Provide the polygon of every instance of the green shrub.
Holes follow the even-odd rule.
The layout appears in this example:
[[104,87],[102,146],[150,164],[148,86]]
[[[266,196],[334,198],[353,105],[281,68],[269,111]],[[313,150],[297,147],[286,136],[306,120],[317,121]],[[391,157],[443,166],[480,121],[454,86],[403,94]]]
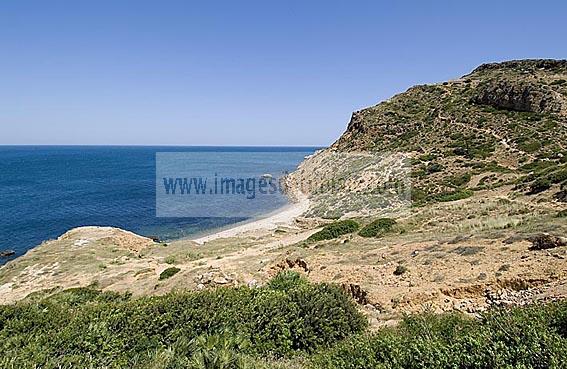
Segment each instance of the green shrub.
[[429,194],[425,191],[418,189],[412,189],[412,200],[416,206],[421,206],[428,203],[435,202],[445,202],[454,201],[471,197],[474,193],[474,191],[469,189],[457,189],[453,191],[444,192],[435,194]]
[[493,161],[489,161],[491,162],[475,162],[470,166],[476,169],[474,173],[475,174],[480,174],[486,172],[506,173],[510,173],[513,171],[512,170],[506,167],[500,166],[497,162]]
[[432,161],[436,159],[438,157],[434,154],[432,153],[428,153],[420,156],[418,158],[419,161]]
[[288,291],[292,289],[308,283],[306,279],[304,278],[298,273],[294,271],[282,271],[268,282],[267,287],[274,290],[284,291]]
[[427,164],[426,171],[429,174],[440,172],[444,169],[442,165],[438,163],[432,163],[428,165]]
[[531,162],[524,165],[520,167],[521,170],[525,172],[531,172],[533,171],[537,172],[555,165],[552,161],[535,160]]
[[[355,333],[363,332],[367,325],[365,318],[358,312],[354,303],[338,286],[323,284],[311,284],[287,274],[269,286],[251,289],[246,287],[234,288],[222,288],[197,292],[171,293],[167,295],[137,298],[116,294],[100,293],[89,288],[67,291],[33,302],[0,307],[0,368],[110,367],[115,368],[141,367],[143,363],[169,363],[167,367],[186,368],[188,362],[198,358],[191,342],[201,336],[208,337],[224,332],[235,332],[235,339],[248,345],[228,345],[226,353],[212,346],[210,355],[227,355],[233,359],[239,358],[229,353],[233,349],[249,355],[287,356],[299,351],[311,352],[320,347],[326,347]],[[281,289],[281,280],[294,280]],[[227,344],[221,336],[219,345]]]
[[413,178],[421,178],[426,177],[429,173],[427,172],[427,168],[423,165],[420,166],[414,169],[410,172],[410,176]]
[[523,151],[529,153],[533,153],[537,151],[541,148],[541,143],[538,141],[533,141],[527,140],[529,141],[518,143],[518,148]]
[[[250,359],[239,353],[245,351],[249,346],[249,342],[236,334],[237,333],[223,331],[219,334],[207,335],[200,336],[190,341],[185,350],[181,349],[182,357],[191,355],[191,360],[182,367],[202,368],[213,369],[241,369],[249,368],[253,365]],[[179,347],[179,343],[175,346]],[[184,356],[183,351],[186,351]]]
[[285,273],[272,285],[255,289],[243,288],[227,288],[191,293],[180,293],[135,299],[115,293],[103,293],[90,288],[69,290],[31,303],[24,302],[0,307],[0,368],[83,368],[208,368],[229,369],[263,367],[257,359],[268,356],[275,357],[302,353],[304,366],[312,369],[351,368],[435,369],[443,368],[564,368],[566,363],[567,339],[567,301],[548,304],[490,310],[477,320],[455,312],[438,315],[429,313],[407,316],[395,327],[383,328],[373,333],[365,332],[366,323],[352,302],[339,287],[324,284],[312,285],[292,273]]
[[477,136],[460,133],[455,133],[450,136],[450,141],[448,145],[453,148],[453,154],[466,157],[470,159],[476,158],[480,158],[484,159],[490,156],[495,151],[496,145],[495,141],[486,137]]
[[558,218],[563,218],[567,217],[567,209],[565,209],[560,211],[556,214],[557,219]]
[[414,369],[461,368],[564,368],[567,363],[567,301],[543,306],[537,305],[519,308],[491,310],[479,319],[473,319],[457,313],[452,313],[439,315],[427,314],[408,316],[395,328],[384,328],[375,333],[355,336],[341,342],[332,348],[314,355],[310,360],[310,367],[323,369],[340,368],[360,369],[367,368]]
[[419,205],[421,205],[425,203],[428,196],[428,194],[425,190],[417,188],[412,188],[411,191],[411,200],[414,204]]
[[562,165],[559,169],[554,166],[542,170],[526,177],[525,177],[520,181],[524,183],[532,181],[532,182],[529,186],[529,194],[536,194],[547,190],[552,187],[553,184],[558,184],[567,181],[567,169]]
[[431,163],[427,165],[420,165],[413,169],[410,175],[415,178],[421,178],[425,177],[430,174],[441,172],[444,168],[441,164],[437,163]]
[[159,280],[164,280],[169,278],[173,276],[179,272],[180,270],[179,268],[175,267],[171,267],[166,269],[160,273]]
[[176,257],[174,255],[170,255],[168,256],[164,259],[165,263],[170,264],[175,264],[176,262]]
[[555,171],[551,173],[546,177],[551,183],[556,184],[560,183],[567,180],[567,167],[566,169],[562,169]]
[[538,178],[531,184],[529,190],[528,194],[536,194],[547,190],[551,188],[552,184],[550,180],[546,178]]
[[352,220],[344,220],[342,221],[338,221],[325,226],[322,230],[310,236],[307,241],[312,242],[317,242],[315,241],[334,239],[342,235],[343,235],[355,232],[359,229],[359,225],[356,221]]
[[472,176],[471,173],[463,173],[465,174],[451,176],[447,178],[445,182],[449,185],[452,186],[456,187],[460,187],[467,184],[469,182],[470,182]]
[[468,189],[463,189],[465,190],[458,190],[450,192],[446,192],[434,195],[432,198],[433,201],[444,202],[454,201],[464,199],[472,196],[474,193],[473,191]]
[[386,218],[380,218],[363,227],[358,234],[363,237],[379,237],[391,231],[396,222],[394,219]]

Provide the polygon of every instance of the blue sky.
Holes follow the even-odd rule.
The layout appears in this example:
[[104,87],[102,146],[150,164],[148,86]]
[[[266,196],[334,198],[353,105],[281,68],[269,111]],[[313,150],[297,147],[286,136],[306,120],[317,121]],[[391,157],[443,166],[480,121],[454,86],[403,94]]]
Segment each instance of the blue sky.
[[344,131],[351,112],[376,103],[415,84],[441,81],[465,74],[481,63],[516,58],[567,58],[567,4],[563,1],[414,1],[171,1],[117,0],[77,1],[14,0],[0,2],[0,144],[277,145],[329,145]]

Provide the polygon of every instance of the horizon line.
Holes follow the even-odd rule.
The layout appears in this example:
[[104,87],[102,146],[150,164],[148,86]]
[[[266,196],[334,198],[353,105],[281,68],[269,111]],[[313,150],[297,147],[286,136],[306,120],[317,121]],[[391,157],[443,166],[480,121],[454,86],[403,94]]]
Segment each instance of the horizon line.
[[307,148],[324,148],[330,145],[258,145],[197,145],[191,144],[187,145],[181,144],[0,144],[0,147],[261,147],[276,147],[289,148],[293,147],[300,148],[304,147]]

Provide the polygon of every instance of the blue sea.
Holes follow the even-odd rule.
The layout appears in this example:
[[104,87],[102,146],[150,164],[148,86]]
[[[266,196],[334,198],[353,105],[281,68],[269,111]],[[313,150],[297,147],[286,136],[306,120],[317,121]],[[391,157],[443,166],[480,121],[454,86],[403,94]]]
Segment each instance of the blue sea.
[[[305,156],[312,154],[317,148],[313,147],[189,147],[83,146],[0,146],[0,250],[16,250],[15,258],[45,240],[56,238],[71,228],[89,225],[120,227],[145,236],[156,236],[163,240],[171,240],[203,233],[238,222],[246,220],[246,217],[156,217],[156,153],[167,152],[183,152],[191,159],[193,153],[200,166],[216,163],[222,158],[223,168],[237,174],[244,164],[248,172],[251,165],[257,165],[262,172],[277,173],[293,171]],[[282,195],[270,197],[269,204],[262,203],[261,213],[273,211],[286,204],[287,199]],[[9,260],[0,258],[0,264]]]

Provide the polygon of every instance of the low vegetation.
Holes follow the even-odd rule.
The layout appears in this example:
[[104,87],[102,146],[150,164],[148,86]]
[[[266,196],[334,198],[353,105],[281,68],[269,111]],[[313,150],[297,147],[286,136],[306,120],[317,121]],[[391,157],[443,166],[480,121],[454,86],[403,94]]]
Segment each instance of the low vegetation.
[[352,220],[345,220],[341,221],[338,221],[325,226],[322,230],[310,236],[308,239],[309,242],[314,242],[324,240],[334,239],[343,235],[355,232],[359,229],[359,225],[356,221]]
[[396,223],[395,219],[385,218],[380,218],[363,227],[359,232],[359,235],[363,237],[380,237],[391,231]]
[[[264,288],[224,288],[198,292],[172,293],[167,295],[133,299],[126,295],[98,291],[88,288],[70,290],[33,302],[26,302],[0,307],[0,368],[137,368],[238,367],[245,359],[240,355],[283,357],[301,352],[308,353],[328,346],[353,334],[362,332],[368,324],[357,310],[353,302],[340,287],[326,284],[310,284],[291,272],[278,277]],[[216,362],[226,360],[222,366],[193,366],[197,362]]]
[[564,79],[557,79],[559,80],[552,81],[550,84],[551,86],[558,85],[562,85],[566,83],[567,81]]
[[48,297],[38,297],[14,305],[0,306],[0,367],[5,368],[220,368],[309,368],[313,369],[340,368],[404,368],[559,368],[567,365],[567,302],[489,310],[477,320],[455,312],[438,315],[427,313],[405,317],[399,325],[369,333],[365,319],[357,311],[353,301],[338,287],[325,284],[310,284],[296,273],[288,272],[277,276],[263,288],[219,288],[215,290],[133,299],[128,295],[82,288],[65,291]]
[[179,272],[180,270],[179,268],[175,267],[171,267],[164,270],[164,271],[160,273],[159,280],[164,280],[169,278],[173,276]]
[[465,199],[472,196],[474,193],[473,191],[468,189],[463,189],[465,190],[459,190],[447,192],[440,193],[433,196],[430,198],[434,201],[441,202],[458,201],[457,200]]
[[460,187],[465,185],[470,181],[472,176],[471,173],[464,173],[464,174],[449,176],[446,181],[446,184],[450,186],[456,187]]
[[522,178],[517,187],[519,190],[527,185],[528,189],[528,194],[536,194],[548,190],[555,184],[562,184],[567,183],[567,165],[564,164],[547,166],[543,165],[538,165],[536,162],[532,173]]
[[567,365],[567,303],[563,302],[542,306],[533,306],[520,308],[492,310],[476,320],[459,314],[434,315],[428,314],[406,317],[398,327],[382,329],[376,333],[353,337],[340,343],[333,348],[317,355],[312,360],[312,366],[316,368],[390,368],[394,369],[433,368],[561,368]]
[[450,191],[435,193],[430,194],[425,190],[417,188],[412,188],[411,199],[415,206],[423,206],[430,203],[441,202],[448,202],[460,200],[468,198],[474,195],[474,191],[469,189],[458,189]]

